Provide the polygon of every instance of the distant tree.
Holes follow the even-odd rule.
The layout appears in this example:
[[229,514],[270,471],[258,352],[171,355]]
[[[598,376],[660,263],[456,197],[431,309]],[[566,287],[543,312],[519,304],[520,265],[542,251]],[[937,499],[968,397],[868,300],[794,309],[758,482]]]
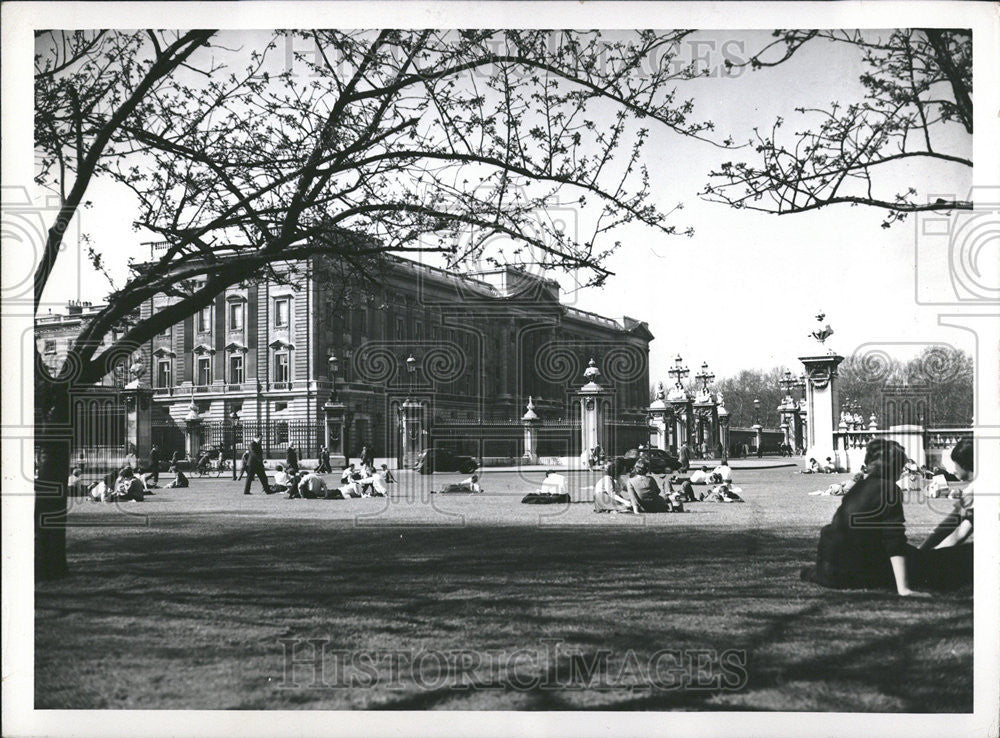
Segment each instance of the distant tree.
[[764,427],[774,429],[781,424],[780,414],[777,410],[784,396],[779,384],[785,368],[779,367],[768,370],[742,370],[737,375],[719,380],[715,388],[723,394],[725,406],[730,415],[730,427],[750,427],[755,421],[755,400],[760,399],[759,420]]
[[833,101],[825,108],[795,108],[803,118],[806,129],[786,134],[784,115],[776,118],[769,132],[755,129],[749,144],[758,156],[755,161],[727,162],[711,173],[712,180],[702,193],[705,199],[747,209],[780,214],[799,213],[836,204],[867,205],[887,210],[882,226],[888,227],[912,211],[971,209],[970,201],[948,197],[927,201],[928,190],[936,181],[912,182],[895,191],[901,173],[905,179],[906,169],[897,165],[918,160],[971,170],[972,104],[972,35],[967,29],[900,29],[889,32],[834,30],[775,30],[774,39],[740,65],[756,70],[791,64],[804,46],[827,42],[855,47],[867,69],[859,78],[866,92],[862,99]]
[[[35,278],[36,310],[58,257],[66,226],[82,206],[94,177],[109,178],[131,189],[140,205],[134,224],[160,236],[165,244],[155,261],[136,269],[109,296],[108,306],[86,323],[59,373],[50,373],[36,355],[36,576],[47,578],[66,574],[64,529],[57,522],[65,512],[69,389],[98,381],[140,344],[203,307],[228,287],[275,273],[271,266],[321,252],[353,266],[359,279],[371,279],[382,253],[439,250],[453,268],[472,258],[577,270],[583,283],[599,284],[608,276],[605,259],[617,246],[612,233],[623,224],[637,220],[667,235],[681,233],[654,202],[642,156],[651,124],[687,137],[702,137],[712,124],[690,120],[691,102],[678,98],[678,83],[697,74],[692,65],[678,64],[680,45],[689,31],[639,31],[612,41],[597,32],[516,30],[314,31],[293,34],[310,48],[289,69],[272,59],[280,34],[254,49],[229,49],[215,32],[45,32],[36,39],[36,127],[37,181],[63,197]],[[595,219],[590,233],[562,229],[548,214],[566,201],[585,208]],[[102,349],[102,340],[143,302],[158,294],[170,295],[173,303],[128,326],[121,338]],[[103,270],[106,254],[91,249],[94,266]]]

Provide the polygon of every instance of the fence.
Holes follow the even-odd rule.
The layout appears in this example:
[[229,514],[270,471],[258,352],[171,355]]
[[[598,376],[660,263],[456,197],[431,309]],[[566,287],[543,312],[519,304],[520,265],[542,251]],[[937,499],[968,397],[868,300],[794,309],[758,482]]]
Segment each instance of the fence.
[[[195,427],[199,448],[213,447],[224,453],[227,458],[232,457],[234,444],[237,457],[241,456],[255,436],[260,436],[265,459],[283,459],[290,444],[302,458],[316,458],[320,447],[324,442],[324,425],[302,420],[259,422],[255,419],[242,421],[234,427],[230,421],[201,421]],[[170,420],[155,420],[152,430],[153,442],[159,446],[161,458],[167,459],[176,451],[183,456],[185,452],[185,429]]]
[[848,431],[839,431],[834,433],[834,450],[848,461],[849,469],[859,468],[868,443],[876,438],[884,438],[901,443],[907,451],[908,455],[919,464],[926,464],[933,467],[942,464],[946,455],[960,440],[973,437],[973,430],[969,428],[924,428],[920,426],[901,426],[885,430],[860,429]]

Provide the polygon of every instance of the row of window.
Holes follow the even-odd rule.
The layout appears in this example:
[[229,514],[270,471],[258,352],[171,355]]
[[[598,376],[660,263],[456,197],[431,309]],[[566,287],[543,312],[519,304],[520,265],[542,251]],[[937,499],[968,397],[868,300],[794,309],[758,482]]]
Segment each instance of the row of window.
[[[273,354],[273,363],[272,382],[290,382],[290,355],[288,351],[278,351]],[[242,384],[245,380],[245,369],[244,356],[240,354],[230,354],[228,358],[227,373],[225,378],[226,384]],[[212,362],[212,356],[201,356],[196,359],[194,368],[195,372],[194,382],[196,386],[208,386],[213,383]],[[161,359],[157,362],[156,387],[165,388],[172,386],[172,359]]]
[[[272,322],[274,328],[286,328],[290,325],[291,303],[291,297],[278,297],[273,299]],[[227,311],[227,331],[242,331],[245,325],[246,303],[242,301],[229,301]],[[211,333],[213,309],[211,305],[202,309],[196,314],[195,320],[196,332],[201,333]],[[160,335],[165,336],[169,334],[170,328],[166,328]]]

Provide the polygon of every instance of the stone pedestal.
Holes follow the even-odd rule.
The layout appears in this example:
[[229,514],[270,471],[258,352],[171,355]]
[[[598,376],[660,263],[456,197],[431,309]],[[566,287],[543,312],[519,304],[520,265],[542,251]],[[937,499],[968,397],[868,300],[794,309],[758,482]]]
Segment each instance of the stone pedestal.
[[424,424],[423,419],[423,407],[420,403],[407,399],[401,407],[402,459],[403,467],[411,467],[416,461],[422,449]]
[[806,459],[813,458],[822,464],[826,458],[831,457],[839,470],[846,468],[846,460],[838,459],[834,444],[834,434],[838,426],[839,417],[838,413],[839,401],[837,382],[837,369],[844,357],[831,352],[827,354],[800,357],[806,370],[807,380],[807,395]]
[[132,382],[125,387],[122,393],[126,406],[126,442],[132,445],[138,457],[142,458],[148,456],[152,442],[152,389],[137,382]]
[[650,420],[650,441],[655,447],[665,450],[669,448],[670,443],[667,418],[670,413],[670,409],[665,401],[665,393],[662,383],[658,383],[655,398],[648,408]]
[[576,394],[580,409],[581,427],[581,451],[580,458],[587,464],[591,451],[599,445],[607,455],[611,455],[607,433],[607,419],[609,410],[607,397],[609,393],[597,383],[600,373],[592,357],[583,375],[588,381]]
[[537,449],[537,432],[536,425],[538,421],[538,417],[534,410],[533,398],[529,396],[526,413],[522,417],[522,421],[524,429],[524,451],[522,455],[522,461],[526,464],[537,464],[539,460]]
[[324,404],[325,424],[324,444],[330,455],[331,459],[345,457],[345,404],[331,400]]

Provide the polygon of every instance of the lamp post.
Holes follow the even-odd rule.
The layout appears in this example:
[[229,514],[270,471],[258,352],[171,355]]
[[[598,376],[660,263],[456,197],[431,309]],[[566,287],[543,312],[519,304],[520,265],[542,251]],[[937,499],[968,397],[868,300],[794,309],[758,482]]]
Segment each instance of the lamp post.
[[729,436],[728,427],[729,429],[729,414],[724,405],[720,404],[718,411],[718,419],[720,424],[721,446],[722,447],[721,462],[724,466],[728,464]]
[[408,391],[408,396],[407,401],[412,400],[413,388],[413,383],[417,361],[411,353],[406,360],[406,368],[409,382]]
[[714,373],[711,373],[708,367],[707,362],[703,362],[701,366],[700,372],[695,375],[695,379],[702,382],[702,391],[706,393],[708,392],[708,386],[715,378]]
[[753,402],[754,410],[754,425],[753,427],[756,433],[757,457],[761,458],[763,454],[763,427],[761,423],[761,418],[760,414],[761,402],[759,398],[755,398]]
[[677,389],[683,390],[682,380],[688,376],[690,371],[683,363],[682,357],[678,354],[675,358],[674,367],[667,371],[669,376],[673,377],[675,381],[675,385]]
[[238,412],[234,409],[231,414],[230,417],[232,425],[232,477],[233,481],[237,481],[237,429],[239,428],[240,420]]
[[680,452],[689,441],[691,418],[690,398],[685,391],[683,385],[683,379],[689,374],[689,370],[683,363],[682,357],[678,354],[675,359],[673,367],[667,371],[668,375],[674,379],[674,387],[667,396],[673,410],[673,424],[676,448]]
[[337,402],[337,391],[336,387],[337,377],[339,373],[339,359],[335,354],[331,354],[328,358],[328,369],[329,379],[331,387],[330,400],[333,403]]

